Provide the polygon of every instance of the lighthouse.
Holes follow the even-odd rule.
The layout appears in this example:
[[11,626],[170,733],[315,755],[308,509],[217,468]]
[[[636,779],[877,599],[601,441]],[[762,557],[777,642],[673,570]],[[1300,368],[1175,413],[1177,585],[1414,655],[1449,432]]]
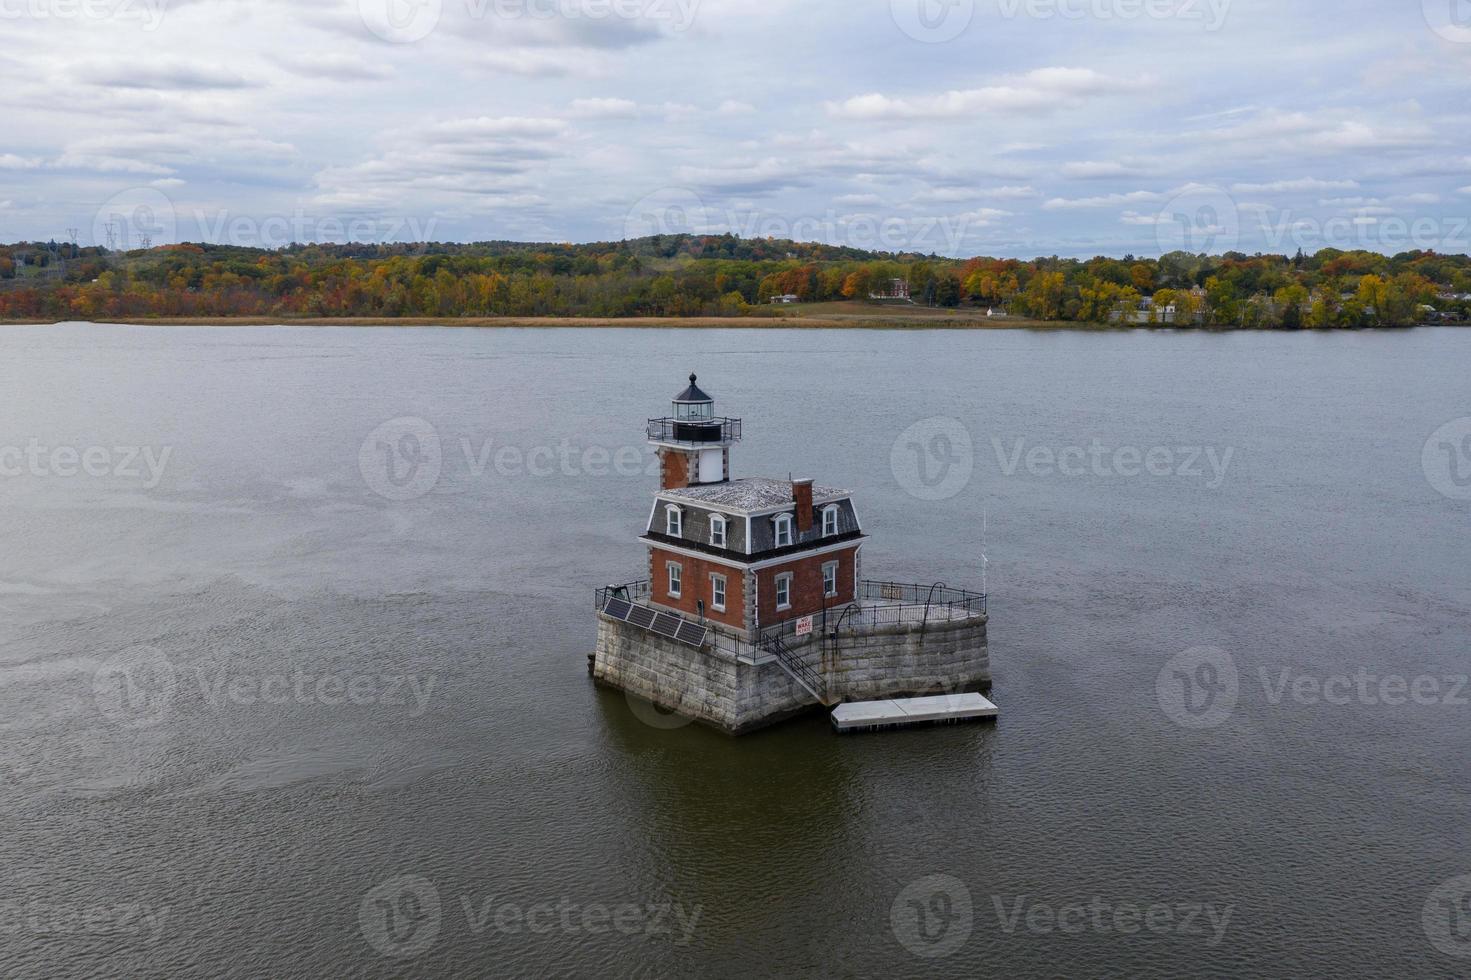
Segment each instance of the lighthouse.
[[716,414],[715,400],[694,375],[673,398],[669,415],[647,420],[647,437],[659,459],[659,482],[639,542],[645,557],[643,579],[597,591],[598,645],[590,664],[596,680],[732,733],[744,732],[813,708],[869,698],[990,687],[986,595],[937,584],[927,585],[863,580],[861,554],[866,538],[850,491],[804,478],[744,477],[733,473],[732,449],[743,440],[743,420]]
[[860,551],[864,538],[850,492],[801,479],[732,478],[729,449],[742,438],[742,420],[714,416],[714,399],[700,389],[693,374],[688,388],[675,397],[673,416],[649,421],[649,437],[661,459],[661,482],[643,539],[648,551],[652,602],[668,609],[715,622],[750,636],[777,623],[842,608],[856,599]]

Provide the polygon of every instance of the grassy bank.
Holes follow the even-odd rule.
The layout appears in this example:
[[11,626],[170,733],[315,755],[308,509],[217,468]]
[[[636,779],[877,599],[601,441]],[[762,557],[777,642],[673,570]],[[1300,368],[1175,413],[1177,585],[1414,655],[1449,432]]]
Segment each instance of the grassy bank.
[[[786,314],[779,316],[743,317],[686,317],[584,318],[542,317],[388,318],[364,317],[324,318],[218,317],[171,318],[121,318],[104,321],[124,325],[197,326],[267,326],[271,325],[361,327],[428,326],[493,329],[498,328],[552,328],[575,329],[604,328],[721,329],[875,329],[883,330],[942,329],[1107,329],[1103,325],[957,315],[954,311],[927,311],[917,314],[904,313],[850,314],[831,312]],[[48,325],[54,321],[0,320],[1,325]]]

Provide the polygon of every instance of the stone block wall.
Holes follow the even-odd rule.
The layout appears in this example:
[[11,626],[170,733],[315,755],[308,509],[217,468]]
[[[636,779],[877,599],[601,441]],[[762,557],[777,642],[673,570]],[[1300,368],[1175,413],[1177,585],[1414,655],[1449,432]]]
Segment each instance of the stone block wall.
[[[597,681],[623,690],[668,709],[735,735],[754,730],[820,707],[774,660],[752,665],[741,663],[722,650],[695,650],[600,614],[593,672]],[[985,616],[961,621],[889,627],[844,635],[835,653],[830,647],[825,664],[821,642],[815,636],[792,650],[827,681],[827,693],[834,703],[990,689],[991,679]]]

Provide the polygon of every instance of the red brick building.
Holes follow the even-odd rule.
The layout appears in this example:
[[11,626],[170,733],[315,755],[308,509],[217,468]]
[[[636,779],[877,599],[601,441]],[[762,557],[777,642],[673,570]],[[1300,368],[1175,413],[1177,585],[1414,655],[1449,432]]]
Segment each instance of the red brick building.
[[734,479],[731,474],[731,448],[743,438],[741,420],[715,416],[713,399],[699,388],[692,374],[689,388],[676,396],[671,417],[649,420],[648,434],[660,457],[661,482],[642,542],[648,547],[650,602],[698,619],[705,619],[751,635],[775,625],[841,608],[857,600],[863,533],[848,491],[817,485],[810,480]]

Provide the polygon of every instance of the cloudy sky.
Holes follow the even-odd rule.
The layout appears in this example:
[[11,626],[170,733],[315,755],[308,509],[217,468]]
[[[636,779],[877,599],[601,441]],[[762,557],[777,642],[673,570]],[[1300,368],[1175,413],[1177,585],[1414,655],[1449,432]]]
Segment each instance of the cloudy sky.
[[275,245],[292,240],[610,240],[659,231],[710,230],[962,255],[1155,254],[1174,248],[1290,251],[1324,246],[1471,251],[1471,0],[839,0],[0,0],[0,240],[63,237],[73,228],[82,245],[199,240]]

